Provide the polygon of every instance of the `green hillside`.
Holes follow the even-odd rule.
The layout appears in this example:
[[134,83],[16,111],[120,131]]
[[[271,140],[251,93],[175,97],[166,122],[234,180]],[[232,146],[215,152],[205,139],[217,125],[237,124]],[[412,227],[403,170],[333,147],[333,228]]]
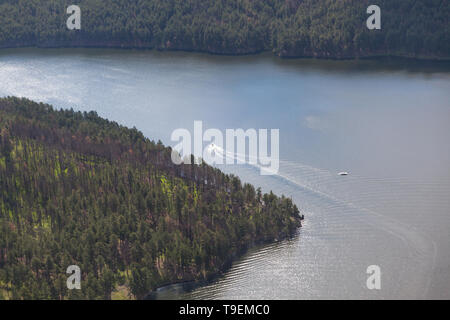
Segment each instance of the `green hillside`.
[[[242,54],[271,51],[278,55],[288,57],[311,57],[344,58],[390,55],[433,59],[450,57],[450,2],[445,0],[379,0],[374,3],[368,0],[156,0],[80,0],[75,2],[64,0],[0,0],[0,47],[33,46],[51,47],[68,46],[80,46],[154,48],[166,50],[189,50],[223,54]],[[81,31],[69,31],[66,26],[66,8],[72,4],[80,5],[82,16]],[[382,30],[368,30],[366,26],[367,15],[366,10],[370,4],[377,4],[381,9]]]
[[[218,273],[235,257],[254,244],[288,237],[294,234],[300,225],[299,211],[290,199],[269,194],[261,194],[260,190],[208,165],[175,165],[170,161],[171,149],[147,139],[137,129],[129,129],[99,117],[95,112],[84,113],[67,110],[56,111],[51,106],[17,98],[2,98],[0,102],[0,299],[108,299],[114,296],[141,298],[160,285],[185,280],[203,280]],[[66,290],[66,270],[69,265],[78,265],[82,272],[82,290]]]

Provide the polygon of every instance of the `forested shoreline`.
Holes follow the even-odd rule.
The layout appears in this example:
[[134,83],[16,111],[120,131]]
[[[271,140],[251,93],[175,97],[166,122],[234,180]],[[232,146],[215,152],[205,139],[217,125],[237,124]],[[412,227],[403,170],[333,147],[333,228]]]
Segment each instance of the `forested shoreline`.
[[19,47],[101,47],[196,51],[230,55],[249,54],[270,51],[279,56],[284,57],[351,58],[387,56],[433,59],[450,59],[450,29],[448,21],[450,14],[450,2],[443,0],[381,0],[376,3],[382,9],[382,30],[368,30],[366,26],[367,8],[372,2],[367,0],[166,0],[101,0],[81,0],[76,3],[82,9],[81,30],[68,30],[66,26],[66,8],[73,2],[64,0],[0,0],[0,48]]
[[[152,290],[164,284],[182,281],[204,281],[222,271],[231,260],[254,244],[291,237],[301,225],[299,210],[290,198],[263,193],[249,184],[243,184],[236,176],[224,174],[219,170],[206,164],[172,164],[171,149],[149,139],[136,129],[130,129],[101,118],[94,112],[76,112],[72,110],[55,110],[50,106],[25,99],[11,98],[0,98],[0,299],[81,299],[142,298]],[[79,266],[82,273],[81,290],[68,290],[66,268],[71,265]]]

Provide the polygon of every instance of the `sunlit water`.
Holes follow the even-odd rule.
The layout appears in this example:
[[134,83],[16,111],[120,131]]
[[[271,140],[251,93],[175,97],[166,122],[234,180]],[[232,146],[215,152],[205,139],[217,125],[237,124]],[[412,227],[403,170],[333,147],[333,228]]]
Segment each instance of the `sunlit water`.
[[[427,64],[408,61],[344,61],[282,60],[268,56],[222,57],[197,54],[102,50],[46,50],[23,49],[0,51],[0,96],[15,95],[50,103],[58,107],[97,111],[100,115],[141,130],[147,137],[172,145],[170,135],[177,127],[192,130],[194,120],[202,120],[205,128],[280,128],[280,170],[277,176],[261,176],[256,168],[249,166],[221,166],[224,171],[238,174],[244,180],[269,190],[292,197],[306,216],[304,225],[294,239],[252,249],[233,265],[230,270],[215,282],[187,292],[177,285],[159,292],[159,298],[184,298],[207,299],[214,298],[275,299],[337,298],[450,298],[450,68],[448,64]],[[379,265],[382,272],[382,290],[368,290],[366,286],[368,265]],[[337,176],[339,171],[348,171],[350,176]]]

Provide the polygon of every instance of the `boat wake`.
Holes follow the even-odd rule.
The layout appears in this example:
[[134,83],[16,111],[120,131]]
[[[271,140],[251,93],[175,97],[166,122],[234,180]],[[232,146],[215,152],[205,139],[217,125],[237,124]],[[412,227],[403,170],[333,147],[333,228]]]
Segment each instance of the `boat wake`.
[[[270,172],[276,177],[294,185],[303,192],[309,192],[325,200],[330,206],[351,209],[347,210],[341,209],[343,215],[347,212],[357,212],[346,217],[356,223],[368,225],[397,239],[402,243],[404,250],[401,254],[402,258],[400,270],[395,274],[399,276],[396,280],[400,287],[407,283],[410,288],[414,287],[419,298],[426,298],[430,287],[432,273],[435,267],[437,252],[436,243],[426,234],[414,227],[394,218],[363,206],[348,196],[340,195],[335,195],[335,191],[349,183],[347,178],[345,182],[330,171],[287,160],[280,160],[280,172]],[[209,145],[208,150],[228,159],[235,160],[248,166],[260,170],[264,168],[257,164],[249,164],[249,157],[242,154],[232,154],[215,145]],[[363,184],[366,179],[352,174],[350,182]],[[321,219],[327,219],[325,214]],[[376,201],[383,201],[382,197]],[[382,250],[389,250],[388,247]]]

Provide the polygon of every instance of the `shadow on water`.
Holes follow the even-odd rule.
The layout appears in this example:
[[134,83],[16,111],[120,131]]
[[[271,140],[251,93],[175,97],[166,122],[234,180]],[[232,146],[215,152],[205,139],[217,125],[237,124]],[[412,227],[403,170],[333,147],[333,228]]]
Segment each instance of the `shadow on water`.
[[192,298],[191,293],[198,289],[216,285],[227,278],[239,264],[243,263],[250,257],[261,251],[282,247],[287,243],[298,241],[302,229],[300,226],[293,235],[283,240],[265,241],[253,245],[246,249],[241,250],[241,252],[234,257],[228,259],[219,272],[212,274],[205,280],[189,281],[181,281],[177,283],[173,283],[162,286],[147,294],[144,298],[144,300],[178,300],[182,299],[191,300]]
[[343,72],[348,74],[365,72],[369,73],[400,72],[429,74],[442,73],[446,73],[450,72],[450,61],[419,60],[410,58],[388,57],[378,57],[374,58],[370,58],[347,60],[331,60],[304,58],[288,59],[274,59],[274,63],[282,67],[288,68],[292,70],[300,70],[321,71],[329,73],[339,73]]
[[176,299],[180,296],[186,293],[195,290],[196,288],[209,284],[205,281],[198,282],[200,281],[190,281],[174,284],[168,285],[157,289],[146,296],[143,300],[167,300]]
[[251,65],[270,62],[280,67],[288,68],[291,71],[321,71],[327,73],[346,73],[346,74],[367,72],[368,73],[400,72],[429,74],[444,73],[450,72],[450,60],[424,60],[411,58],[397,57],[377,57],[354,59],[330,59],[306,58],[281,58],[268,52],[246,55],[218,55],[201,52],[169,51],[160,51],[152,49],[114,49],[92,48],[16,48],[12,49],[0,49],[0,57],[15,55],[29,56],[34,59],[37,56],[52,56],[71,57],[69,56],[92,58],[98,57],[113,56],[126,60],[145,59],[150,59],[154,58],[161,61],[184,58],[193,61],[210,64],[230,64],[234,65],[239,64]]

